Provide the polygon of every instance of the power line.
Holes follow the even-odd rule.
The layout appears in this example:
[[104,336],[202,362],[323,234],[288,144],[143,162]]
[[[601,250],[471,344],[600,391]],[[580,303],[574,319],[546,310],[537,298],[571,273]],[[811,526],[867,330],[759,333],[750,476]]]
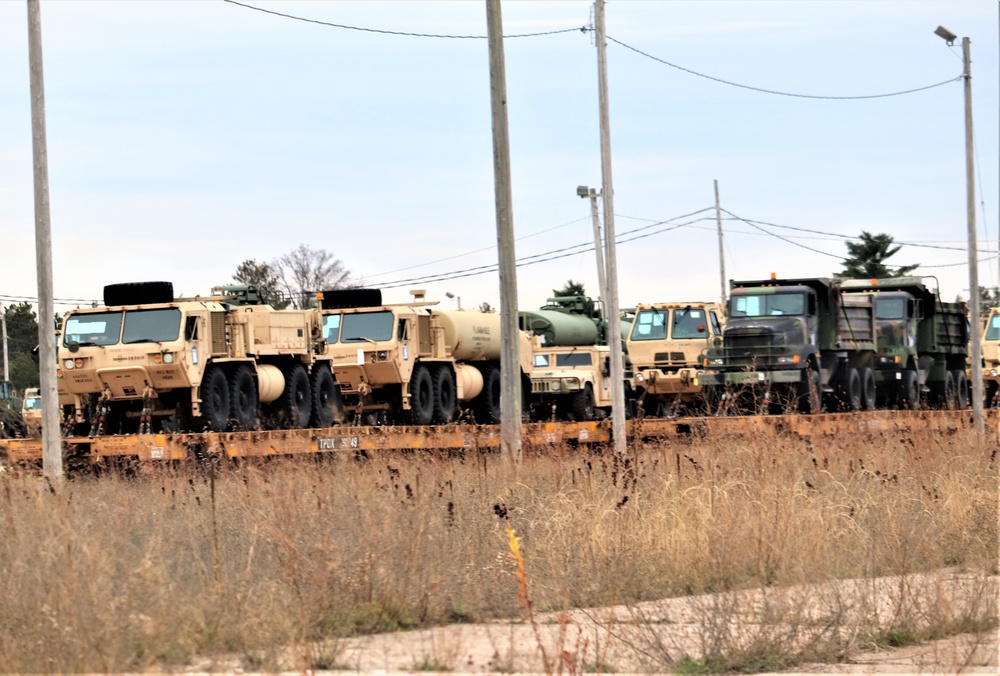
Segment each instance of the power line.
[[881,94],[848,96],[810,95],[772,90],[738,83],[701,73],[670,62],[652,55],[618,40],[610,36],[606,36],[608,40],[652,60],[684,72],[719,83],[762,93],[797,98],[825,100],[859,100],[884,98],[909,94],[927,90],[945,85],[950,83],[959,81],[963,78],[961,74],[948,80],[912,89]]
[[[365,275],[366,280],[372,277],[379,277],[404,271],[418,268],[483,252],[495,250],[496,246],[492,245],[490,246],[439,259],[371,275]],[[584,221],[590,220],[589,215],[569,222],[554,226],[517,238],[515,241],[519,241],[527,239]]]
[[[227,3],[252,10],[280,17],[334,28],[386,35],[443,39],[486,39],[487,35],[461,35],[420,33],[379,29],[341,24],[313,19],[284,13],[255,6],[232,0],[222,0]],[[532,33],[504,35],[504,39],[546,36],[579,31],[585,33],[590,29],[586,26],[572,28]]]
[[844,257],[801,244],[790,239],[769,231],[753,222],[742,218],[725,209],[721,210],[738,220],[787,243],[813,252],[843,260],[848,260]]

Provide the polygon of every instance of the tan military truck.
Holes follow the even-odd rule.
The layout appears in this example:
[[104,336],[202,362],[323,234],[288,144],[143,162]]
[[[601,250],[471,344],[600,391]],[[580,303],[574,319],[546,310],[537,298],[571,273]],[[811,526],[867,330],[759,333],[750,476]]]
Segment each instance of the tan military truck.
[[725,321],[723,307],[716,302],[638,304],[627,343],[629,356],[633,367],[635,392],[637,407],[649,416],[664,417],[675,415],[684,409],[695,411],[702,407],[702,395],[697,376],[701,367],[700,356],[716,342],[720,344]]
[[41,406],[42,402],[39,388],[32,387],[25,389],[22,401],[21,416],[27,429],[28,436],[33,437],[39,437],[41,433],[42,418],[41,413]]
[[[981,346],[983,365],[982,371],[984,398],[984,405],[989,408],[995,408],[1000,406],[1000,308],[991,308],[985,322],[985,329],[982,333]],[[971,368],[971,375],[976,375],[976,368]]]
[[339,399],[327,358],[323,356],[322,319],[317,309],[277,311],[259,303],[254,287],[218,287],[209,297],[175,298],[169,281],[105,286],[105,307],[75,309],[65,316],[59,350],[60,376],[67,392],[73,395],[76,424],[91,434],[210,429],[254,429],[260,424],[278,427],[330,426],[340,414]]
[[[323,312],[323,337],[348,418],[359,424],[446,424],[467,412],[480,424],[496,423],[500,418],[500,318],[498,314],[466,310],[446,311],[435,308],[436,302],[426,302],[423,290],[412,290],[413,303],[383,304],[380,289],[342,289],[318,294],[318,302]],[[528,335],[523,334],[520,369],[524,374],[530,367],[530,347]]]
[[613,394],[610,380],[610,348],[605,345],[586,345],[582,346],[570,346],[536,347],[533,355],[533,367],[529,375],[531,387],[530,404],[531,417],[535,420],[559,420],[587,421],[605,417],[611,412]]

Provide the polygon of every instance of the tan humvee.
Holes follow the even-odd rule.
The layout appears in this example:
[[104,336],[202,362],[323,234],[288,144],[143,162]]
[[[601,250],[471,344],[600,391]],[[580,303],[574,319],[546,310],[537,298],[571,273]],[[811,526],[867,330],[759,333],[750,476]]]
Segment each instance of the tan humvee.
[[702,393],[696,377],[700,368],[699,356],[717,340],[721,340],[724,323],[724,308],[718,303],[695,302],[691,303],[662,303],[638,305],[627,342],[628,353],[633,367],[637,405],[646,415],[659,416],[673,415],[683,406],[698,407]]
[[[423,290],[411,291],[415,302],[398,304],[383,304],[378,289],[347,289],[320,293],[318,299],[323,309],[323,336],[334,373],[345,403],[345,415],[358,424],[382,424],[404,422],[417,424],[448,423],[463,415],[481,424],[496,423],[500,418],[500,315],[467,310],[445,311],[433,307],[437,302],[425,302]],[[522,347],[522,373],[530,366],[530,346]],[[529,340],[526,334],[521,339],[524,344]]]
[[[982,335],[981,344],[983,363],[982,375],[984,383],[985,407],[995,407],[1000,406],[1000,308],[991,308],[987,317]],[[975,374],[976,369],[971,369],[970,377]]]
[[610,347],[601,345],[536,348],[533,355],[533,367],[530,373],[532,419],[539,420],[564,419],[579,421],[586,421],[605,417],[610,413],[613,393],[610,380]]
[[25,388],[21,411],[21,415],[27,429],[27,433],[29,437],[39,437],[41,433],[42,418],[41,411],[42,402],[39,388]]
[[59,349],[60,375],[66,391],[73,396],[76,422],[83,427],[90,421],[90,434],[200,429],[257,428],[262,402],[269,424],[286,427],[329,426],[338,416],[335,384],[322,350],[321,317],[316,309],[279,311],[257,303],[253,287],[219,287],[208,297],[174,299],[170,283],[146,283],[105,287],[106,307],[71,310],[64,319]]

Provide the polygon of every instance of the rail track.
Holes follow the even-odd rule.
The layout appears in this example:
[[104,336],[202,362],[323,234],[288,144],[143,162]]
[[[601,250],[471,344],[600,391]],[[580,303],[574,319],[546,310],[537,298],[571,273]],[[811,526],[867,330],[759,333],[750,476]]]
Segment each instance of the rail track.
[[[247,458],[355,453],[388,450],[441,450],[498,451],[500,446],[499,425],[454,424],[437,426],[347,427],[266,431],[147,434],[63,438],[64,456],[76,465],[97,464],[116,458],[155,463],[212,457]],[[891,410],[833,414],[730,417],[700,417],[630,420],[626,428],[630,441],[658,439],[669,442],[709,437],[788,436],[812,439],[856,437],[860,440],[879,436],[923,434],[949,434],[972,427],[972,411],[920,410],[914,411]],[[542,452],[555,445],[592,446],[609,443],[612,437],[610,420],[591,422],[564,422],[524,423],[522,441],[527,452]],[[39,439],[0,439],[0,455],[9,464],[35,464],[42,460],[42,445]],[[997,410],[985,411],[988,435],[1000,435],[1000,417]]]

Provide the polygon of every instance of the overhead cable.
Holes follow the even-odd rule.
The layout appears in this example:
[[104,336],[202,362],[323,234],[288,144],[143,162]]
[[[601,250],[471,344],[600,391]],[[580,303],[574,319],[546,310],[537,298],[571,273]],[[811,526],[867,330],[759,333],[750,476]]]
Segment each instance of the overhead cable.
[[909,94],[927,90],[962,80],[964,76],[962,74],[947,80],[933,84],[911,89],[880,94],[847,96],[813,95],[779,91],[737,83],[692,70],[657,57],[609,36],[605,36],[608,40],[647,58],[689,74],[720,83],[761,93],[797,98],[827,100],[859,100],[885,98]]
[[[256,11],[289,19],[336,28],[378,34],[411,37],[446,39],[487,39],[487,35],[470,35],[436,34],[386,30],[342,24],[318,20],[284,13],[255,6],[232,0],[223,0],[224,2]],[[586,26],[540,32],[519,34],[503,35],[505,39],[543,36],[574,32],[586,32],[590,29]]]

